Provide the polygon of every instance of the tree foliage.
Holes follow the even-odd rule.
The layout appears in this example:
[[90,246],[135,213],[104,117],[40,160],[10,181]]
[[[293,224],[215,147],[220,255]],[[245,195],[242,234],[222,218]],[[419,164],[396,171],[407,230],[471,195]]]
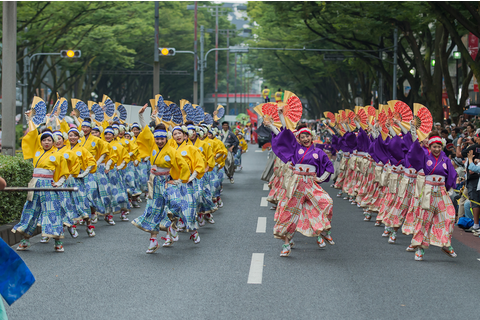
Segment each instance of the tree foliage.
[[[471,69],[471,73],[462,65],[464,72],[463,87],[467,86],[479,66],[478,61],[473,61],[467,53],[461,38],[469,31],[478,33],[478,4],[449,2],[333,2],[313,1],[309,2],[249,2],[248,9],[249,16],[256,22],[255,39],[250,42],[251,46],[321,49],[339,50],[335,54],[343,53],[345,57],[341,62],[324,60],[324,52],[292,51],[260,51],[251,61],[258,67],[269,84],[289,89],[308,98],[309,104],[307,110],[311,116],[319,117],[323,111],[350,108],[355,105],[355,98],[360,97],[366,106],[373,100],[376,104],[391,100],[394,86],[397,90],[397,98],[411,105],[415,102],[427,105],[437,120],[442,119],[442,81],[444,77],[450,101],[455,100],[451,77],[448,73],[448,65],[452,60],[451,55],[455,46],[461,47],[463,60]],[[398,29],[398,45],[397,49],[398,71],[396,82],[392,81],[393,77],[394,43],[393,38],[394,30]],[[464,106],[468,91],[463,89],[460,105],[453,103],[451,112],[457,117]],[[379,100],[371,95],[381,87],[385,96]],[[407,95],[403,95],[403,86],[406,79],[412,88]],[[358,50],[353,52],[344,52],[340,50]],[[432,59],[437,62],[431,67]]]
[[[47,100],[55,102],[55,91],[68,98],[74,97],[84,100],[92,99],[92,91],[100,98],[106,94],[118,102],[142,104],[152,97],[154,46],[155,35],[154,2],[89,1],[47,2],[17,2],[17,53],[19,69],[18,79],[22,79],[25,50],[28,57],[36,53],[57,53],[64,49],[78,49],[82,51],[82,57],[75,59],[68,59],[57,56],[38,56],[31,60],[30,71],[28,78],[28,102],[36,93],[36,88],[48,87],[53,94]],[[159,46],[193,51],[194,41],[194,12],[185,8],[194,2],[166,2],[159,2]],[[177,101],[183,98],[193,99],[193,70],[194,60],[192,54],[178,54],[174,56],[160,57],[160,69],[167,71],[188,71],[188,76],[161,75],[160,92],[171,100]],[[198,9],[198,37],[200,37],[200,25],[215,29],[215,19],[208,10]],[[205,73],[205,92],[212,92],[214,85],[212,68]],[[215,36],[207,33],[204,48],[209,49],[215,46]],[[233,28],[225,15],[219,17],[219,28]],[[226,60],[225,55],[219,54],[219,70],[224,73]],[[226,46],[226,37],[219,37],[220,46]],[[229,43],[233,45],[239,41],[233,34]],[[132,75],[124,72],[133,70],[145,73]],[[207,5],[215,5],[208,2],[201,2]]]

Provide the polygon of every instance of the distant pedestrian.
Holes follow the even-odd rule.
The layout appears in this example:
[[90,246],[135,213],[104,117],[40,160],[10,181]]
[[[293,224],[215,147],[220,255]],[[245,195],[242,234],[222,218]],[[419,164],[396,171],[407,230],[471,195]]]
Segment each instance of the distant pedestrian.
[[262,92],[262,96],[264,100],[265,104],[266,103],[270,102],[269,93],[270,95],[270,88],[269,90],[267,86],[265,86],[263,91]]

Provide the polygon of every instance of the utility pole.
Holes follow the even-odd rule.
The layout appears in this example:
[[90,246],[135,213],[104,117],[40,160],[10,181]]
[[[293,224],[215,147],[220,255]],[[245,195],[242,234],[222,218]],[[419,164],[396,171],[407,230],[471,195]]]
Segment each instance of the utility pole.
[[[214,109],[217,107],[218,103],[218,51],[215,51],[215,104]],[[216,27],[215,38],[215,47],[217,50],[218,46],[218,6],[215,7],[216,17],[216,22],[215,29]]]
[[197,1],[195,1],[194,16],[194,81],[193,94],[193,98],[194,104],[198,104],[198,82],[197,75],[198,66],[197,39],[197,7],[198,9]]
[[3,30],[2,75],[2,127],[3,131],[2,142],[2,153],[5,155],[15,155],[15,144],[16,140],[15,131],[16,87],[16,58],[17,46],[16,42],[17,38],[17,3],[14,1],[3,1]]
[[[27,112],[28,104],[28,85],[29,67],[28,46],[25,46],[23,64],[24,64],[23,71],[23,76],[22,101],[22,109],[23,129],[26,130],[27,126],[26,115],[25,117],[25,112]],[[27,26],[24,30],[26,34],[28,30]]]
[[[200,28],[201,35],[200,36],[200,106],[204,107],[204,70],[205,66],[204,55],[204,34],[205,32],[203,24]],[[214,109],[215,111],[216,106],[215,104]]]
[[154,55],[154,59],[153,82],[153,96],[154,96],[160,93],[160,71],[159,54],[158,49],[159,45],[159,2],[155,0],[155,34]]
[[[230,51],[227,51],[227,72],[226,76],[227,84],[227,90],[226,105],[226,109],[227,113],[225,114],[229,115],[230,114],[229,101],[229,57]],[[227,48],[229,48],[229,31],[231,30],[227,30]]]
[[235,110],[237,110],[237,53],[235,53],[235,78],[234,82],[235,90],[235,99],[234,97],[235,105]]

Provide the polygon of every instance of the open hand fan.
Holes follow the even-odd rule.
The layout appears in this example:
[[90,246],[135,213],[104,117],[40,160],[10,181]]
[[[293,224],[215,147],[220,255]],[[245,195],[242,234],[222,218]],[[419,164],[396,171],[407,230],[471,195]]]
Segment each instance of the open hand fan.
[[431,114],[429,110],[424,106],[418,103],[414,103],[415,125],[417,130],[417,134],[419,141],[426,139],[431,131],[433,126],[433,119]]
[[102,108],[106,116],[109,118],[113,117],[115,110],[115,105],[114,103],[108,96],[104,95],[103,98],[101,105]]
[[278,113],[278,105],[275,103],[265,103],[257,105],[254,109],[254,111],[262,117],[264,121],[270,122],[272,124],[278,128],[282,127]]
[[405,103],[401,101],[397,100],[388,101],[391,110],[393,107],[393,115],[394,119],[396,119],[401,122],[402,126],[406,128],[408,131],[410,128],[410,122],[413,118],[413,114],[409,106]]
[[34,97],[31,107],[31,115],[33,124],[37,127],[43,123],[45,122],[46,118],[47,107],[45,103],[42,99],[38,97]]
[[78,99],[71,99],[73,109],[77,116],[77,118],[84,119],[89,117],[90,115],[88,107],[84,102]]
[[382,138],[385,140],[387,137],[389,133],[388,127],[386,125],[387,121],[389,121],[386,111],[382,108],[381,112],[380,110],[378,116],[378,120],[381,130]]
[[92,101],[88,101],[88,107],[90,111],[90,117],[95,120],[95,121],[97,124],[103,122],[105,117],[105,115],[100,105]]
[[205,116],[204,117],[204,112],[202,108],[198,105],[193,105],[195,113],[195,118],[194,122],[195,124],[199,124],[203,121]]
[[271,144],[272,143],[269,142],[265,143],[262,147],[262,151],[265,151],[271,148]]
[[286,124],[288,129],[294,130],[299,120],[301,119],[303,110],[301,101],[294,93],[289,91],[284,91],[284,98],[282,103],[284,107],[283,112],[285,119]]
[[335,115],[331,112],[327,111],[329,112],[324,112],[324,116],[331,121],[329,123],[330,126],[334,127],[336,122]]
[[345,109],[346,123],[350,126],[350,130],[353,131],[355,130],[356,126],[353,120],[355,117],[355,112],[349,109]]
[[119,103],[115,103],[115,112],[120,120],[123,122],[125,122],[127,118],[127,111],[125,107],[121,104]]
[[374,116],[374,118],[377,114],[376,109],[372,106],[368,106],[364,107],[364,108],[367,114],[367,116]]
[[182,112],[184,121],[194,121],[195,119],[195,111],[192,105],[188,100],[182,99],[180,102],[180,108]]
[[213,123],[213,118],[209,113],[205,113],[204,122],[204,123],[208,125],[212,125]]
[[[63,97],[58,97],[57,101],[56,102],[54,106],[51,114],[57,116],[59,120],[63,120],[66,114],[67,114],[68,106],[68,101]],[[57,95],[58,96],[58,92]]]
[[164,118],[163,117],[163,115],[167,106],[164,101],[163,97],[159,94],[158,93],[155,97],[155,105],[154,109],[156,109],[156,116],[160,119]]
[[222,105],[218,105],[216,110],[213,113],[213,119],[216,121],[220,120],[225,114],[225,110],[223,106]]
[[163,116],[162,120],[166,123],[172,124],[172,119],[173,113],[172,115],[172,110],[169,106],[174,103],[173,102],[165,100],[164,99],[165,109],[163,115]]
[[364,108],[359,106],[355,106],[355,117],[359,123],[362,128],[365,129],[368,127],[368,117],[366,112]]
[[342,118],[340,114],[339,113],[335,113],[336,125],[336,127],[341,136],[343,136],[346,132],[342,125]]
[[177,104],[173,103],[169,105],[170,110],[171,108],[172,114],[172,122],[177,125],[183,124],[183,116],[179,106]]

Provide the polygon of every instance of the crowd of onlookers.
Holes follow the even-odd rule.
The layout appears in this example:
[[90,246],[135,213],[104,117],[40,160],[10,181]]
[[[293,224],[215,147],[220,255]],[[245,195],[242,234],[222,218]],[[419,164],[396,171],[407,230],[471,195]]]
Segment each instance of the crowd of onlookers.
[[453,123],[450,118],[442,124],[438,122],[434,124],[434,129],[438,131],[446,143],[443,151],[451,160],[457,172],[457,182],[455,190],[450,190],[450,194],[453,203],[457,211],[458,225],[464,228],[467,232],[471,232],[476,236],[480,236],[479,215],[480,217],[480,187],[479,183],[480,173],[480,119],[476,117],[467,121],[462,114],[457,124]]

